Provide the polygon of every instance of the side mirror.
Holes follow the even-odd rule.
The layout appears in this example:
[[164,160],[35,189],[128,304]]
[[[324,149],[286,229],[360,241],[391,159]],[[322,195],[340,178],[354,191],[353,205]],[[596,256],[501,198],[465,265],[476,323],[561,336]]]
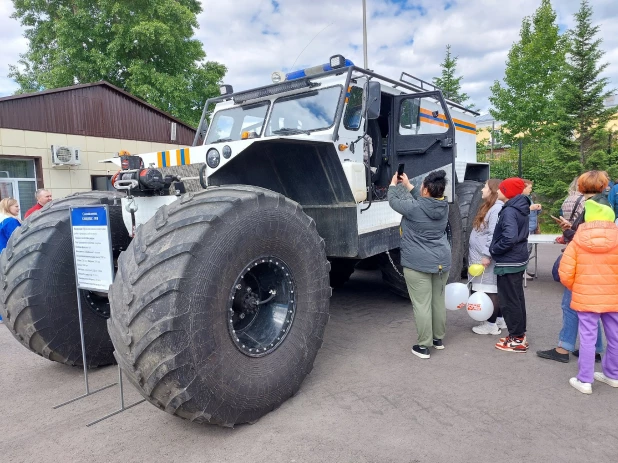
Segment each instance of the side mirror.
[[362,102],[363,106],[363,112],[367,120],[377,119],[380,115],[381,101],[381,86],[379,82],[373,81],[369,81],[364,84],[363,98]]

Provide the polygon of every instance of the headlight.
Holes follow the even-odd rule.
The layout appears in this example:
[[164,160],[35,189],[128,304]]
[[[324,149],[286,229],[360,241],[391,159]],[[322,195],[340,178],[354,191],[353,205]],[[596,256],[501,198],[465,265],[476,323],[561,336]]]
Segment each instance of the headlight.
[[217,168],[220,162],[220,155],[216,148],[210,148],[212,149],[208,150],[206,159],[207,165],[211,168]]
[[222,154],[225,159],[229,159],[232,153],[232,152],[231,148],[227,145],[225,145],[222,150]]
[[271,74],[271,79],[273,83],[277,84],[282,82],[286,80],[286,74],[280,71],[276,71]]

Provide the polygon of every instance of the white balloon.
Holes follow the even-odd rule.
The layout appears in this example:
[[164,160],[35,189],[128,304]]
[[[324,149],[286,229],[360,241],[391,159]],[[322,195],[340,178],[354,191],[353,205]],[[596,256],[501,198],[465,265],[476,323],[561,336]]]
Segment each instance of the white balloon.
[[469,295],[469,290],[467,285],[462,283],[450,283],[445,286],[445,298],[446,308],[449,310],[457,310],[465,307],[468,301]]
[[493,315],[494,308],[493,304],[489,296],[483,292],[476,292],[469,297],[467,305],[467,314],[473,319],[477,321],[485,321]]

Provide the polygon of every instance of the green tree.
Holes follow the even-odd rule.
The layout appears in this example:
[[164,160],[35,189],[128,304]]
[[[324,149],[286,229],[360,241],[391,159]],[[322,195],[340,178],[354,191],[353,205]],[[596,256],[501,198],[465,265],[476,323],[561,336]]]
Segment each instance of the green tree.
[[441,89],[446,98],[462,105],[470,99],[469,96],[461,91],[461,82],[463,76],[456,77],[456,69],[458,58],[457,56],[452,56],[450,43],[446,47],[446,53],[444,61],[439,65],[442,69],[441,73],[441,77],[434,77],[432,83]]
[[519,41],[514,43],[508,55],[503,86],[499,81],[495,81],[491,88],[491,95],[489,99],[494,108],[490,111],[493,117],[504,122],[505,135],[511,138],[522,135],[527,137],[538,138],[550,128],[555,114],[555,92],[559,85],[565,63],[566,38],[560,35],[555,13],[549,0],[542,0],[541,4],[532,17],[525,17],[522,22]]
[[[592,8],[587,0],[582,0],[579,11],[575,15],[575,29],[570,31],[566,65],[564,71],[564,79],[556,95],[557,108],[558,135],[563,146],[576,148],[580,163],[585,166],[594,159],[595,168],[599,168],[598,164],[604,157],[604,145],[608,138],[605,127],[615,113],[615,109],[606,108],[603,103],[614,91],[608,89],[609,79],[599,76],[607,67],[609,63],[599,63],[604,54],[600,47],[602,41],[598,36],[599,26],[592,26]],[[601,147],[597,140],[601,140]]]
[[218,93],[218,87],[227,69],[222,64],[206,61],[201,42],[194,38],[194,29],[198,27],[196,16],[201,12],[201,3],[197,0],[13,0],[15,11],[13,15],[25,28],[25,36],[29,42],[28,50],[22,55],[18,65],[11,66],[9,75],[20,85],[18,93],[22,93],[105,80],[191,124],[197,125],[205,99]]

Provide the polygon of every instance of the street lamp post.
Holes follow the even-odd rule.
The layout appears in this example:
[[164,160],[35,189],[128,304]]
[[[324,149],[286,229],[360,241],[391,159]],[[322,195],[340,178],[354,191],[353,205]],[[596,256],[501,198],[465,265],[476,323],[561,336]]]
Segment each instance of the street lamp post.
[[364,69],[368,69],[367,45],[367,29],[366,6],[366,0],[362,0],[363,16],[363,43],[364,65]]

